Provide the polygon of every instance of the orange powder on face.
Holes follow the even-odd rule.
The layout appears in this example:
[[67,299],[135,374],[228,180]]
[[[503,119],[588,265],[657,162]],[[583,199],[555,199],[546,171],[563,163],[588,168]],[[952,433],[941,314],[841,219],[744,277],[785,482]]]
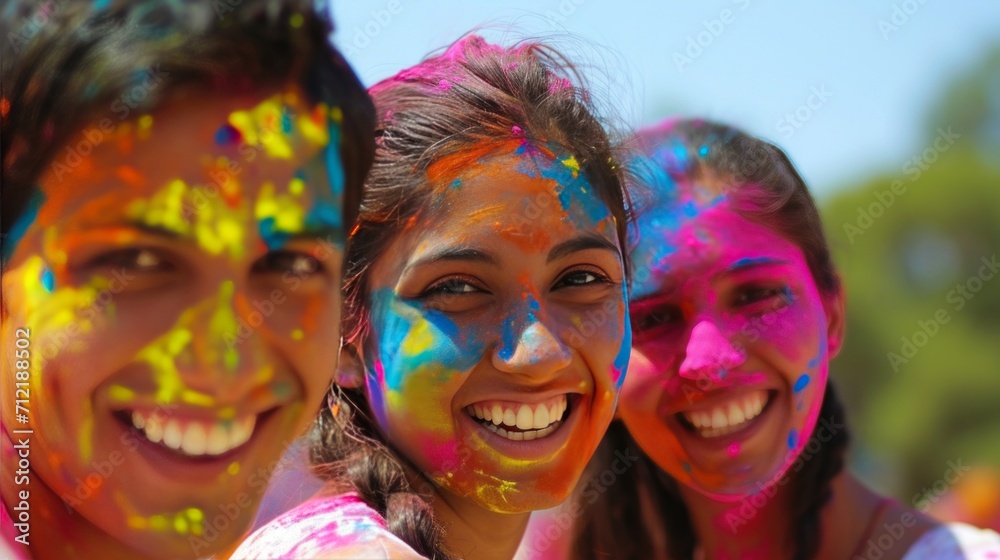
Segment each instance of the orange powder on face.
[[119,166],[116,170],[116,175],[125,185],[139,189],[144,187],[146,183],[145,177],[137,171],[134,167],[128,166]]
[[474,144],[457,152],[442,157],[428,166],[427,173],[428,180],[435,185],[435,191],[439,193],[451,187],[453,181],[463,174],[468,174],[481,166],[480,160],[495,154],[511,154],[522,144],[523,140],[513,138],[496,141],[485,141]]

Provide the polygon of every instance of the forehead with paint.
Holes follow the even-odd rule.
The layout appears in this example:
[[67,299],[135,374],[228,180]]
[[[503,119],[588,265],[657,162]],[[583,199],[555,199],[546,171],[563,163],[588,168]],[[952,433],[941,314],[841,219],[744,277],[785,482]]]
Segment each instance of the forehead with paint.
[[[632,281],[632,298],[641,298],[652,294],[660,289],[664,275],[670,268],[666,260],[682,249],[672,238],[684,224],[688,223],[700,213],[726,201],[731,185],[710,173],[704,173],[687,145],[680,138],[667,136],[654,142],[649,155],[636,155],[629,164],[641,188],[633,189],[633,201],[637,208],[635,220],[630,229],[630,257],[635,268]],[[694,235],[704,241],[712,234],[700,228]],[[695,157],[708,155],[709,146],[699,147]],[[685,259],[673,259],[680,262]]]
[[[481,144],[437,161],[427,172],[433,191],[424,210],[376,263],[372,276],[371,312],[372,332],[368,345],[369,396],[377,418],[390,439],[436,481],[493,509],[532,510],[529,499],[548,504],[575,480],[606,427],[628,355],[627,314],[622,263],[613,216],[581,172],[576,159],[553,147],[521,141]],[[535,459],[504,457],[477,435],[464,410],[495,395],[527,395],[536,390],[553,391],[556,386],[586,392],[594,401],[584,425],[549,454]],[[596,308],[606,315],[604,321],[581,336],[578,325]],[[524,376],[510,376],[510,363],[522,362]],[[565,398],[552,394],[553,406],[565,408]],[[579,284],[566,289],[568,277]]]
[[272,249],[291,236],[313,233],[328,234],[340,245],[343,226],[341,217],[344,177],[338,153],[340,109],[311,105],[293,90],[258,99],[248,98],[236,102],[210,97],[197,103],[177,103],[103,133],[88,130],[98,136],[96,147],[92,142],[82,156],[70,145],[66,157],[57,158],[40,182],[39,204],[21,220],[46,228],[52,226],[62,234],[109,225],[129,225],[191,241],[206,253],[243,259],[261,240]]
[[[73,480],[85,480],[94,461],[125,457],[113,476],[72,506],[100,528],[124,541],[146,546],[161,539],[179,555],[191,553],[186,538],[202,534],[207,507],[226,501],[306,426],[327,385],[336,351],[314,337],[336,340],[339,322],[339,273],[343,233],[341,213],[345,177],[339,159],[340,109],[309,103],[298,90],[291,89],[235,98],[210,95],[173,104],[115,127],[100,123],[87,131],[103,130],[83,155],[71,144],[40,179],[38,204],[25,220],[2,283],[11,321],[30,328],[39,359],[32,362],[31,389],[38,402],[48,403],[32,416],[45,433],[36,443],[47,460],[36,463],[41,479],[61,495],[73,495]],[[254,508],[246,508],[229,531],[237,533],[249,523]],[[152,481],[162,492],[146,492]]]

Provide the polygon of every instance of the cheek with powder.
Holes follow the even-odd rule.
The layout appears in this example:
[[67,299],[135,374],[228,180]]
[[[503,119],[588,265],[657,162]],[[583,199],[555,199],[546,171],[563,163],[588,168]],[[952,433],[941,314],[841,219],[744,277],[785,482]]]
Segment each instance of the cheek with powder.
[[[460,332],[458,326],[442,312],[423,308],[420,304],[400,300],[390,289],[381,289],[372,294],[372,324],[377,346],[376,355],[367,357],[372,369],[368,377],[369,391],[372,407],[382,426],[392,426],[389,416],[419,408],[418,419],[423,416],[429,424],[439,427],[446,419],[450,425],[450,410],[432,410],[441,400],[442,387],[450,387],[482,359],[485,345],[468,331]],[[421,406],[421,401],[432,406]]]

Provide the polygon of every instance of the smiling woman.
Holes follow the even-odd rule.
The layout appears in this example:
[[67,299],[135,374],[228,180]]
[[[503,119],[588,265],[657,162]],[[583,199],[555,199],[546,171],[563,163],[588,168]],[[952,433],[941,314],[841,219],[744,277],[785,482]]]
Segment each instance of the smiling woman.
[[[635,338],[630,373],[623,387],[618,422],[609,432],[605,452],[638,447],[643,452],[636,469],[606,493],[583,494],[588,513],[579,523],[573,558],[704,559],[743,558],[817,560],[880,558],[891,560],[1000,558],[1000,540],[995,533],[961,525],[939,525],[921,514],[873,492],[842,467],[848,436],[843,410],[828,378],[829,363],[841,348],[844,335],[844,297],[812,196],[786,156],[775,146],[724,125],[694,120],[672,122],[638,133],[638,142],[645,154],[633,163],[639,178],[635,243],[630,254],[637,271],[630,306]],[[599,458],[594,465],[601,469],[609,462]]]
[[371,88],[379,119],[376,158],[347,256],[345,300],[345,343],[339,376],[316,428],[313,459],[330,482],[327,495],[288,513],[257,533],[236,552],[240,557],[512,558],[531,511],[555,506],[568,496],[609,423],[626,368],[630,345],[622,248],[626,223],[624,191],[607,135],[559,56],[534,42],[503,49],[470,35],[446,51]]
[[[13,552],[37,558],[193,558],[226,552],[248,527],[269,475],[286,445],[308,427],[330,381],[340,326],[340,283],[345,227],[356,215],[362,180],[372,160],[373,107],[350,68],[327,41],[331,24],[307,2],[248,0],[220,18],[207,3],[177,7],[161,2],[34,3],[47,22],[3,62],[3,345],[14,349],[19,331],[30,331],[31,354],[26,376],[31,405],[24,419],[4,399],[2,416],[4,533],[23,493],[35,520]],[[30,486],[14,476],[14,433],[18,428],[31,428]],[[13,394],[14,362],[3,361],[3,395]]]

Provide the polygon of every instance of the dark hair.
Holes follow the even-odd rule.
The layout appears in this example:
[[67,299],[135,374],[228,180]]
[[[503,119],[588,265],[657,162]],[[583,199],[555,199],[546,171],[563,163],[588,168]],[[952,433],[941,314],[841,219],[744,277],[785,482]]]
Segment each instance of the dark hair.
[[[345,225],[353,222],[360,200],[363,181],[373,157],[374,108],[356,75],[329,40],[333,22],[309,0],[244,0],[237,5],[213,2],[137,0],[114,0],[107,2],[46,2],[15,0],[5,7],[4,22],[5,49],[0,84],[0,152],[2,156],[2,235],[7,242],[17,222],[42,200],[35,184],[74,135],[103,117],[123,120],[149,112],[185,93],[239,94],[295,82],[311,102],[341,108],[342,141],[339,147],[346,179],[343,213]],[[158,85],[133,95],[152,72],[158,76]]]
[[[823,230],[819,213],[807,187],[784,152],[772,144],[725,125],[699,120],[680,120],[637,133],[636,143],[643,155],[635,159],[631,169],[638,182],[633,187],[637,221],[641,222],[643,212],[653,207],[670,203],[677,194],[674,189],[704,188],[727,193],[742,216],[765,225],[801,248],[820,293],[829,296],[840,293],[840,283]],[[586,516],[577,524],[573,558],[653,558],[666,552],[672,560],[690,559],[696,546],[696,535],[686,507],[677,489],[677,483],[647,456],[641,453],[640,465],[616,484],[614,491],[602,493],[598,501],[588,505]],[[796,560],[806,560],[815,556],[820,539],[820,511],[830,497],[830,482],[841,470],[849,436],[847,428],[839,430],[792,475],[796,511],[790,512]],[[615,421],[602,443],[603,452],[630,446],[639,449],[622,422]],[[819,418],[843,423],[844,411],[831,382],[827,384]],[[599,462],[600,451],[589,469],[598,471],[608,466]]]
[[[427,176],[428,167],[443,157],[470,149],[475,144],[519,137],[538,144],[555,143],[572,155],[616,220],[619,239],[624,248],[626,232],[626,201],[621,170],[615,163],[612,144],[601,122],[596,119],[587,93],[570,79],[578,79],[568,62],[551,49],[535,42],[503,49],[472,34],[455,43],[447,51],[374,86],[370,91],[377,107],[376,154],[358,219],[349,241],[345,274],[344,319],[345,344],[362,346],[368,322],[369,274],[373,263],[409,221],[428,208],[434,188]],[[314,429],[313,461],[328,478],[350,481],[365,501],[385,516],[389,528],[420,553],[433,558],[448,558],[427,504],[410,489],[403,472],[402,460],[373,423],[365,390],[333,387],[329,396],[332,410],[323,410]]]

